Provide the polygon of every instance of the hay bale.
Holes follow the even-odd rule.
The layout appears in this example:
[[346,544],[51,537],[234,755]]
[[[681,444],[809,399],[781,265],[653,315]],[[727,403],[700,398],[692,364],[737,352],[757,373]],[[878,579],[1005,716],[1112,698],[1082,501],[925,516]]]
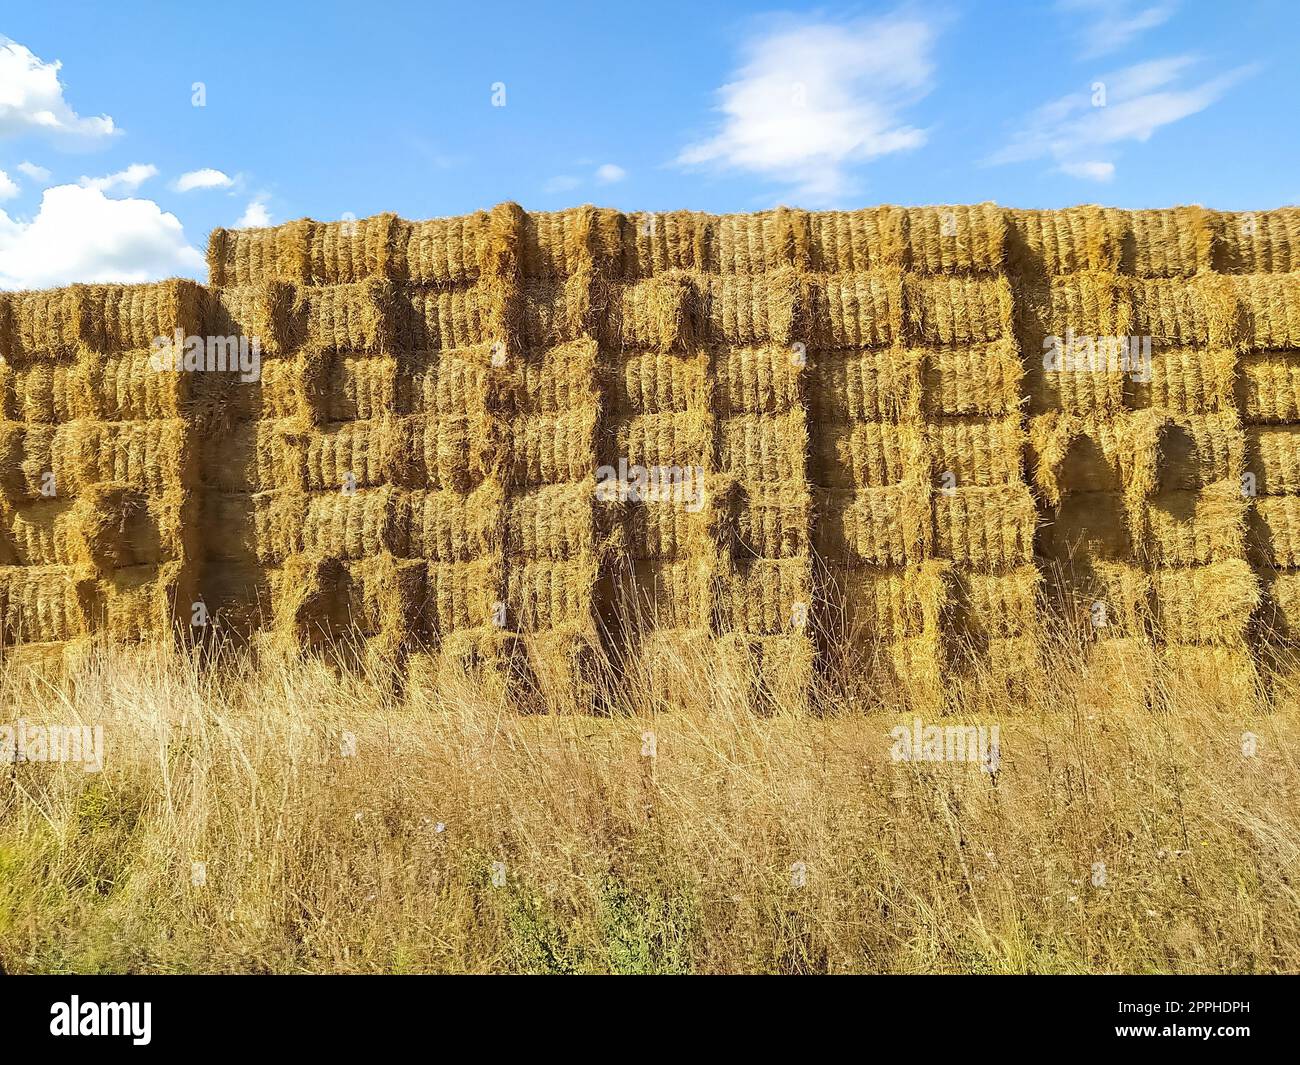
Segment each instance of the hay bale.
[[822,489],[814,491],[815,520],[814,527],[818,553],[824,557],[845,561],[849,565],[897,566],[921,561],[932,554],[934,539],[930,504],[931,488],[926,481],[912,480],[888,486],[858,489]]
[[947,493],[939,492],[932,496],[934,523],[934,548],[936,556],[985,568],[1010,566],[1030,561],[1038,512],[1028,488],[1021,483],[991,486],[959,486]]
[[1240,361],[1238,389],[1243,419],[1248,422],[1260,423],[1265,422],[1276,423],[1300,420],[1300,361],[1281,352],[1265,352],[1245,355]]
[[931,416],[990,416],[1009,415],[1019,411],[1022,404],[1021,391],[1024,368],[1014,339],[1008,338],[988,344],[956,348],[939,348],[925,352],[922,358],[924,381],[924,400],[926,413]]

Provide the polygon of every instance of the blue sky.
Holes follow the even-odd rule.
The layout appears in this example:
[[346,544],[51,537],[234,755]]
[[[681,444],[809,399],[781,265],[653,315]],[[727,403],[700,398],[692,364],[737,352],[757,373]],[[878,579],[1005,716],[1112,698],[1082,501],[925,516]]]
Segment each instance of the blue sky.
[[[781,203],[812,208],[984,201],[1044,209],[1094,201],[1127,208],[1199,203],[1219,209],[1261,209],[1300,202],[1299,92],[1300,7],[1286,0],[1233,4],[1187,0],[1047,0],[1041,3],[960,2],[766,7],[739,3],[515,4],[357,3],[177,5],[9,4],[0,22],[0,288],[203,274],[200,256],[211,227],[396,212],[410,218],[466,213],[510,198],[533,210],[592,203],[628,210],[758,210]],[[203,106],[193,106],[195,82],[203,83]]]

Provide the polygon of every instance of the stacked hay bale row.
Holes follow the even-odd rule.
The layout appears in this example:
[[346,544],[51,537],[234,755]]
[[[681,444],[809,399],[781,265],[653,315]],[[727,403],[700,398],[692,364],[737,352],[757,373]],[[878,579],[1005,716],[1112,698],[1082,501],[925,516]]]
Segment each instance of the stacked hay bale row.
[[1225,218],[1194,208],[1140,213],[1080,208],[1058,212],[1011,212],[1019,326],[1028,369],[1033,471],[1043,513],[1038,549],[1056,593],[1108,656],[1124,660],[1134,645],[1159,640],[1171,661],[1214,659],[1249,684],[1248,630],[1259,595],[1245,555],[1246,520],[1251,500],[1244,483],[1245,444],[1235,387],[1236,363],[1248,335],[1234,281],[1218,272]]
[[1300,271],[1300,210],[1293,208],[1270,212],[1226,214],[1218,217],[1215,269],[1231,276],[1243,337],[1237,391],[1246,440],[1246,474],[1243,487],[1251,503],[1248,551],[1261,581],[1263,600],[1257,635],[1261,656],[1274,667],[1293,674],[1300,665],[1300,479]]
[[868,673],[888,675],[924,704],[938,704],[948,671],[976,667],[1005,681],[1035,660],[1038,629],[1037,574],[1031,559],[1035,510],[1022,470],[1021,371],[1004,260],[1005,229],[1001,211],[988,205],[972,208],[892,209],[814,216],[814,256],[827,272],[819,278],[821,322],[813,374],[813,476],[818,486],[818,542],[831,590],[826,606],[832,642],[867,651]]
[[62,290],[0,294],[0,469],[0,644],[25,644],[22,653],[37,657],[98,637],[119,641],[169,639],[190,629],[198,594],[197,447],[199,433],[195,379],[187,374],[155,369],[151,362],[176,349],[176,339],[204,335],[204,291],[192,282],[175,281],[152,285],[80,285]]
[[602,357],[608,361],[607,404],[598,490],[611,534],[607,558],[609,586],[605,619],[618,646],[633,652],[661,690],[675,679],[674,662],[695,661],[716,633],[717,601],[725,561],[722,540],[727,521],[728,492],[718,465],[714,357],[708,338],[706,273],[716,261],[716,218],[681,213],[629,215],[622,220],[622,257],[617,267],[618,282],[609,291]]
[[[848,647],[869,680],[887,674],[936,707],[953,671],[975,668],[1006,680],[1033,663],[1041,640],[1040,579],[1105,653],[1122,655],[1137,642],[1229,665],[1244,677],[1254,621],[1281,650],[1300,643],[1300,547],[1289,547],[1300,501],[1297,211],[1223,216],[1200,210],[1016,212],[990,206],[728,216],[620,214],[591,208],[535,215],[508,204],[465,218],[409,223],[393,217],[212,234],[211,285],[89,286],[0,298],[3,469],[0,640],[47,648],[88,635],[151,639],[181,623],[302,645],[361,636],[366,654],[398,659],[429,646],[434,667],[529,662],[537,680],[569,682],[595,648],[637,650],[664,661],[689,644],[755,663],[760,689],[796,701],[812,684],[815,648]],[[256,372],[163,373],[149,366],[152,342],[177,332],[220,343],[257,340]],[[1259,580],[1264,575],[1269,610],[1258,614]]]
[[933,516],[934,556],[944,566],[947,591],[941,631],[951,670],[976,673],[1001,684],[1014,683],[1035,666],[1040,646],[1039,573],[1033,563],[1035,504],[1024,474],[1025,429],[1020,404],[1022,369],[1018,353],[1011,287],[1006,268],[1006,224],[1003,210],[988,204],[977,206],[910,209],[905,212],[907,286],[904,293],[906,344],[917,352],[923,371],[923,434],[928,446]]

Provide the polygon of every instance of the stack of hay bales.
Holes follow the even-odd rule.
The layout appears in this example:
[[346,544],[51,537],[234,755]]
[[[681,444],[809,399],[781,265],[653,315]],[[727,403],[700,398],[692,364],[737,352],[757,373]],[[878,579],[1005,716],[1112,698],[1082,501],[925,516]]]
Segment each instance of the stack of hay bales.
[[[1246,646],[1259,592],[1245,554],[1245,529],[1251,498],[1244,481],[1245,443],[1235,385],[1237,360],[1247,341],[1240,302],[1232,280],[1215,269],[1225,219],[1198,208],[1139,212],[1080,208],[1059,212],[1012,212],[1013,250],[1022,347],[1027,361],[1034,482],[1044,511],[1038,549],[1060,600],[1070,603],[1113,665],[1142,659],[1138,645],[1158,643],[1174,664],[1207,658],[1234,672],[1245,691],[1254,679]],[[1074,349],[1053,347],[1048,337],[1075,338]]]
[[1273,666],[1294,674],[1300,663],[1300,477],[1300,271],[1300,210],[1290,209],[1264,213],[1237,213],[1218,216],[1215,269],[1231,277],[1243,338],[1237,391],[1246,439],[1246,488],[1252,502],[1247,546],[1263,587],[1264,603],[1256,636],[1262,656]]
[[49,292],[24,292],[0,295],[0,445],[4,473],[0,485],[0,643],[23,645],[19,656],[40,657],[83,645],[96,636],[115,641],[164,640],[188,634],[198,593],[197,446],[193,379],[184,374],[156,371],[151,363],[162,349],[157,341],[203,333],[205,292],[193,282],[175,281],[152,285],[81,285]]
[[[1228,216],[1202,210],[1024,212],[981,206],[719,216],[579,210],[531,214],[510,203],[468,217],[409,223],[393,216],[212,234],[209,285],[89,286],[0,297],[3,469],[0,640],[42,654],[90,636],[154,640],[180,628],[302,646],[355,642],[365,655],[442,671],[488,668],[571,691],[597,653],[631,651],[654,667],[703,651],[753,666],[754,698],[800,703],[821,667],[846,666],[872,683],[887,677],[935,709],[955,675],[973,671],[1008,683],[1037,661],[1052,604],[1080,624],[1102,658],[1157,647],[1177,661],[1205,658],[1249,682],[1255,632],[1281,651],[1300,645],[1300,399],[1297,211]],[[148,368],[151,342],[178,329],[187,336],[257,339],[261,372],[161,373]],[[1093,339],[1064,364],[1046,361],[1051,337]]]

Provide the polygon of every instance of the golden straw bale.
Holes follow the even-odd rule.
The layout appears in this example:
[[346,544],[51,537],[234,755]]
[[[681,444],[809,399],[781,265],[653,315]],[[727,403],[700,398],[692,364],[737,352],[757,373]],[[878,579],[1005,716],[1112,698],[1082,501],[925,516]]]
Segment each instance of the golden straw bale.
[[853,643],[876,639],[891,641],[937,633],[941,615],[948,607],[951,589],[948,577],[949,564],[936,559],[909,566],[883,567],[871,566],[847,569],[837,581],[843,603],[845,636]]
[[1242,556],[1246,549],[1247,502],[1242,496],[1239,482],[1235,479],[1214,484],[1198,491],[1176,491],[1160,493],[1140,504],[1132,519],[1135,545],[1140,555],[1158,566],[1184,566],[1217,562]]
[[1140,368],[1127,374],[1128,403],[1135,408],[1160,408],[1179,413],[1197,413],[1217,411],[1232,407],[1235,402],[1235,382],[1238,358],[1231,349],[1220,347],[1208,348],[1152,347],[1149,368]]
[[738,559],[733,572],[720,590],[719,625],[722,630],[764,635],[787,633],[801,634],[811,626],[813,605],[811,564],[808,557],[774,559]]
[[1263,601],[1260,619],[1263,638],[1271,641],[1295,643],[1300,641],[1300,570],[1269,570],[1257,575],[1261,578]]
[[1027,439],[1018,414],[1002,417],[978,418],[943,418],[926,423],[925,429],[932,451],[932,467],[935,476],[944,481],[946,487],[965,486],[989,486],[1022,481],[1022,452]]
[[[589,480],[548,484],[530,490],[510,492],[505,505],[506,528],[505,547],[511,558],[561,561],[590,555],[596,549],[595,494]],[[487,516],[473,518],[466,505],[463,517],[481,528],[492,519]],[[662,503],[645,509],[670,510],[671,506]],[[492,533],[484,527],[480,536],[485,541]]]
[[509,627],[522,631],[534,632],[577,621],[594,627],[594,595],[599,574],[596,557],[588,555],[564,560],[539,559],[522,559],[507,568],[507,617]]
[[1271,495],[1300,493],[1300,425],[1246,426],[1246,471],[1254,478],[1253,491],[1258,494]]
[[907,327],[911,338],[924,345],[962,345],[994,341],[1010,336],[1012,329],[1012,294],[1005,276],[939,276],[931,277],[909,274],[906,278]]
[[956,205],[904,209],[908,268],[921,273],[993,273],[1003,268],[1006,251],[1006,224],[1003,211],[991,202],[973,206]]
[[988,487],[959,486],[949,491],[935,492],[932,497],[934,520],[934,542],[936,556],[987,568],[1008,566],[1030,561],[1038,512],[1028,488],[1022,484],[1006,484]]
[[623,223],[622,258],[618,275],[627,278],[646,278],[674,271],[718,271],[714,238],[718,220],[715,216],[693,212],[680,211],[676,212],[638,212],[625,215]]
[[924,353],[915,349],[886,348],[861,351],[820,351],[806,355],[811,379],[808,383],[810,416],[814,423],[843,422],[854,420],[879,421],[919,420],[922,391],[921,370]]
[[1300,420],[1300,360],[1281,352],[1265,352],[1243,356],[1239,363],[1238,393],[1243,417],[1247,422],[1283,422]]
[[556,481],[571,481],[591,476],[599,417],[599,409],[593,405],[555,413],[519,417],[512,422],[512,436],[510,442],[510,482],[519,485],[540,485]]
[[713,605],[713,573],[703,562],[703,556],[695,555],[689,558],[671,559],[636,559],[627,571],[620,571],[614,579],[613,609],[617,622],[638,629],[676,629],[696,632],[710,628]]
[[1212,232],[1211,213],[1197,205],[1161,210],[1144,210],[1125,212],[1123,216],[1133,239],[1124,241],[1124,255],[1120,270],[1144,278],[1187,278],[1210,268]]
[[86,604],[82,590],[87,575],[69,566],[0,566],[0,642],[7,646],[16,643],[65,641],[88,632]]
[[629,467],[639,465],[644,467],[659,466],[693,467],[702,465],[708,470],[712,465],[714,418],[700,409],[680,412],[652,413],[614,420],[609,427],[612,434],[612,454],[621,459],[625,458]]
[[[736,532],[735,554],[740,558],[787,558],[806,557],[810,549],[810,535],[812,495],[803,482],[755,482],[741,486],[734,509]],[[660,505],[655,510],[678,509]]]
[[703,309],[695,278],[689,273],[656,276],[626,284],[617,284],[610,287],[607,315],[601,326],[603,338],[610,346],[649,348],[659,352],[684,352],[692,346],[701,330]]
[[1009,338],[988,344],[936,349],[925,352],[922,357],[924,380],[924,401],[927,414],[947,416],[1004,415],[1019,411],[1022,404],[1022,380],[1024,368],[1014,339]]
[[395,231],[397,236],[406,236],[406,246],[398,255],[396,261],[406,261],[406,279],[413,283],[447,285],[471,283],[477,279],[485,231],[481,214],[462,217],[426,220],[410,223],[407,229]]
[[1248,624],[1261,599],[1258,580],[1247,562],[1234,558],[1207,565],[1156,570],[1152,574],[1153,599],[1157,632],[1170,643],[1239,646],[1244,644]]
[[1271,211],[1251,212],[1222,212],[1214,216],[1215,239],[1213,269],[1221,273],[1240,274],[1287,273],[1300,269],[1300,256],[1296,250],[1300,245],[1300,208],[1290,207]]
[[[411,556],[435,561],[460,562],[489,556],[502,550],[507,532],[502,522],[505,495],[502,485],[494,480],[486,480],[468,492],[446,489],[406,492],[406,503],[409,513],[409,552]],[[508,531],[511,536],[523,541],[525,537],[527,506],[522,502],[515,508],[519,514]],[[574,535],[583,536],[579,529]]]
[[980,643],[998,639],[1028,636],[1037,632],[1039,627],[1038,597],[1042,578],[1038,568],[1031,563],[996,572],[983,572],[956,565],[952,566],[950,601],[952,630],[960,634],[962,638]]
[[933,543],[929,484],[918,479],[888,486],[860,489],[822,489],[814,492],[816,515],[814,530],[818,553],[827,559],[841,559],[850,565],[863,564],[890,566],[919,562],[931,554]]
[[1251,344],[1257,349],[1300,349],[1300,275],[1293,273],[1275,275],[1259,274],[1223,279],[1230,284],[1240,302],[1245,323],[1244,328]]
[[859,273],[885,267],[902,267],[908,253],[904,229],[907,216],[905,209],[884,206],[848,212],[816,212],[809,216],[812,249],[813,269],[827,273]]
[[659,413],[679,413],[707,406],[711,389],[708,355],[703,353],[690,355],[624,352],[617,360],[609,384],[607,398],[611,411],[623,416]]
[[784,413],[800,405],[802,398],[803,367],[784,349],[742,349],[718,351],[713,363],[714,389],[711,401],[716,411],[723,416],[751,413],[768,414]]
[[[858,349],[887,346],[903,340],[903,272],[892,268],[883,268],[864,272],[824,275],[810,293],[815,303],[808,317],[813,328],[805,342],[809,348]],[[714,328],[714,340],[743,344],[743,339]]]
[[1259,496],[1254,499],[1249,518],[1249,541],[1252,555],[1264,564],[1281,568],[1300,567],[1300,496],[1284,495],[1280,496]]
[[931,469],[930,442],[917,424],[886,421],[861,421],[836,424],[820,424],[813,441],[812,470],[816,481],[827,488],[882,487],[906,480],[927,478]]
[[1008,222],[1008,266],[1014,273],[1033,276],[1070,274],[1088,271],[1117,272],[1120,267],[1124,237],[1127,229],[1122,212],[1091,206],[1082,206],[1057,211],[1011,210],[1005,212]]
[[505,597],[503,560],[498,556],[486,556],[461,562],[446,562],[432,561],[427,563],[427,590],[424,625],[434,635],[444,635],[459,630],[493,627],[495,618],[503,618]]

